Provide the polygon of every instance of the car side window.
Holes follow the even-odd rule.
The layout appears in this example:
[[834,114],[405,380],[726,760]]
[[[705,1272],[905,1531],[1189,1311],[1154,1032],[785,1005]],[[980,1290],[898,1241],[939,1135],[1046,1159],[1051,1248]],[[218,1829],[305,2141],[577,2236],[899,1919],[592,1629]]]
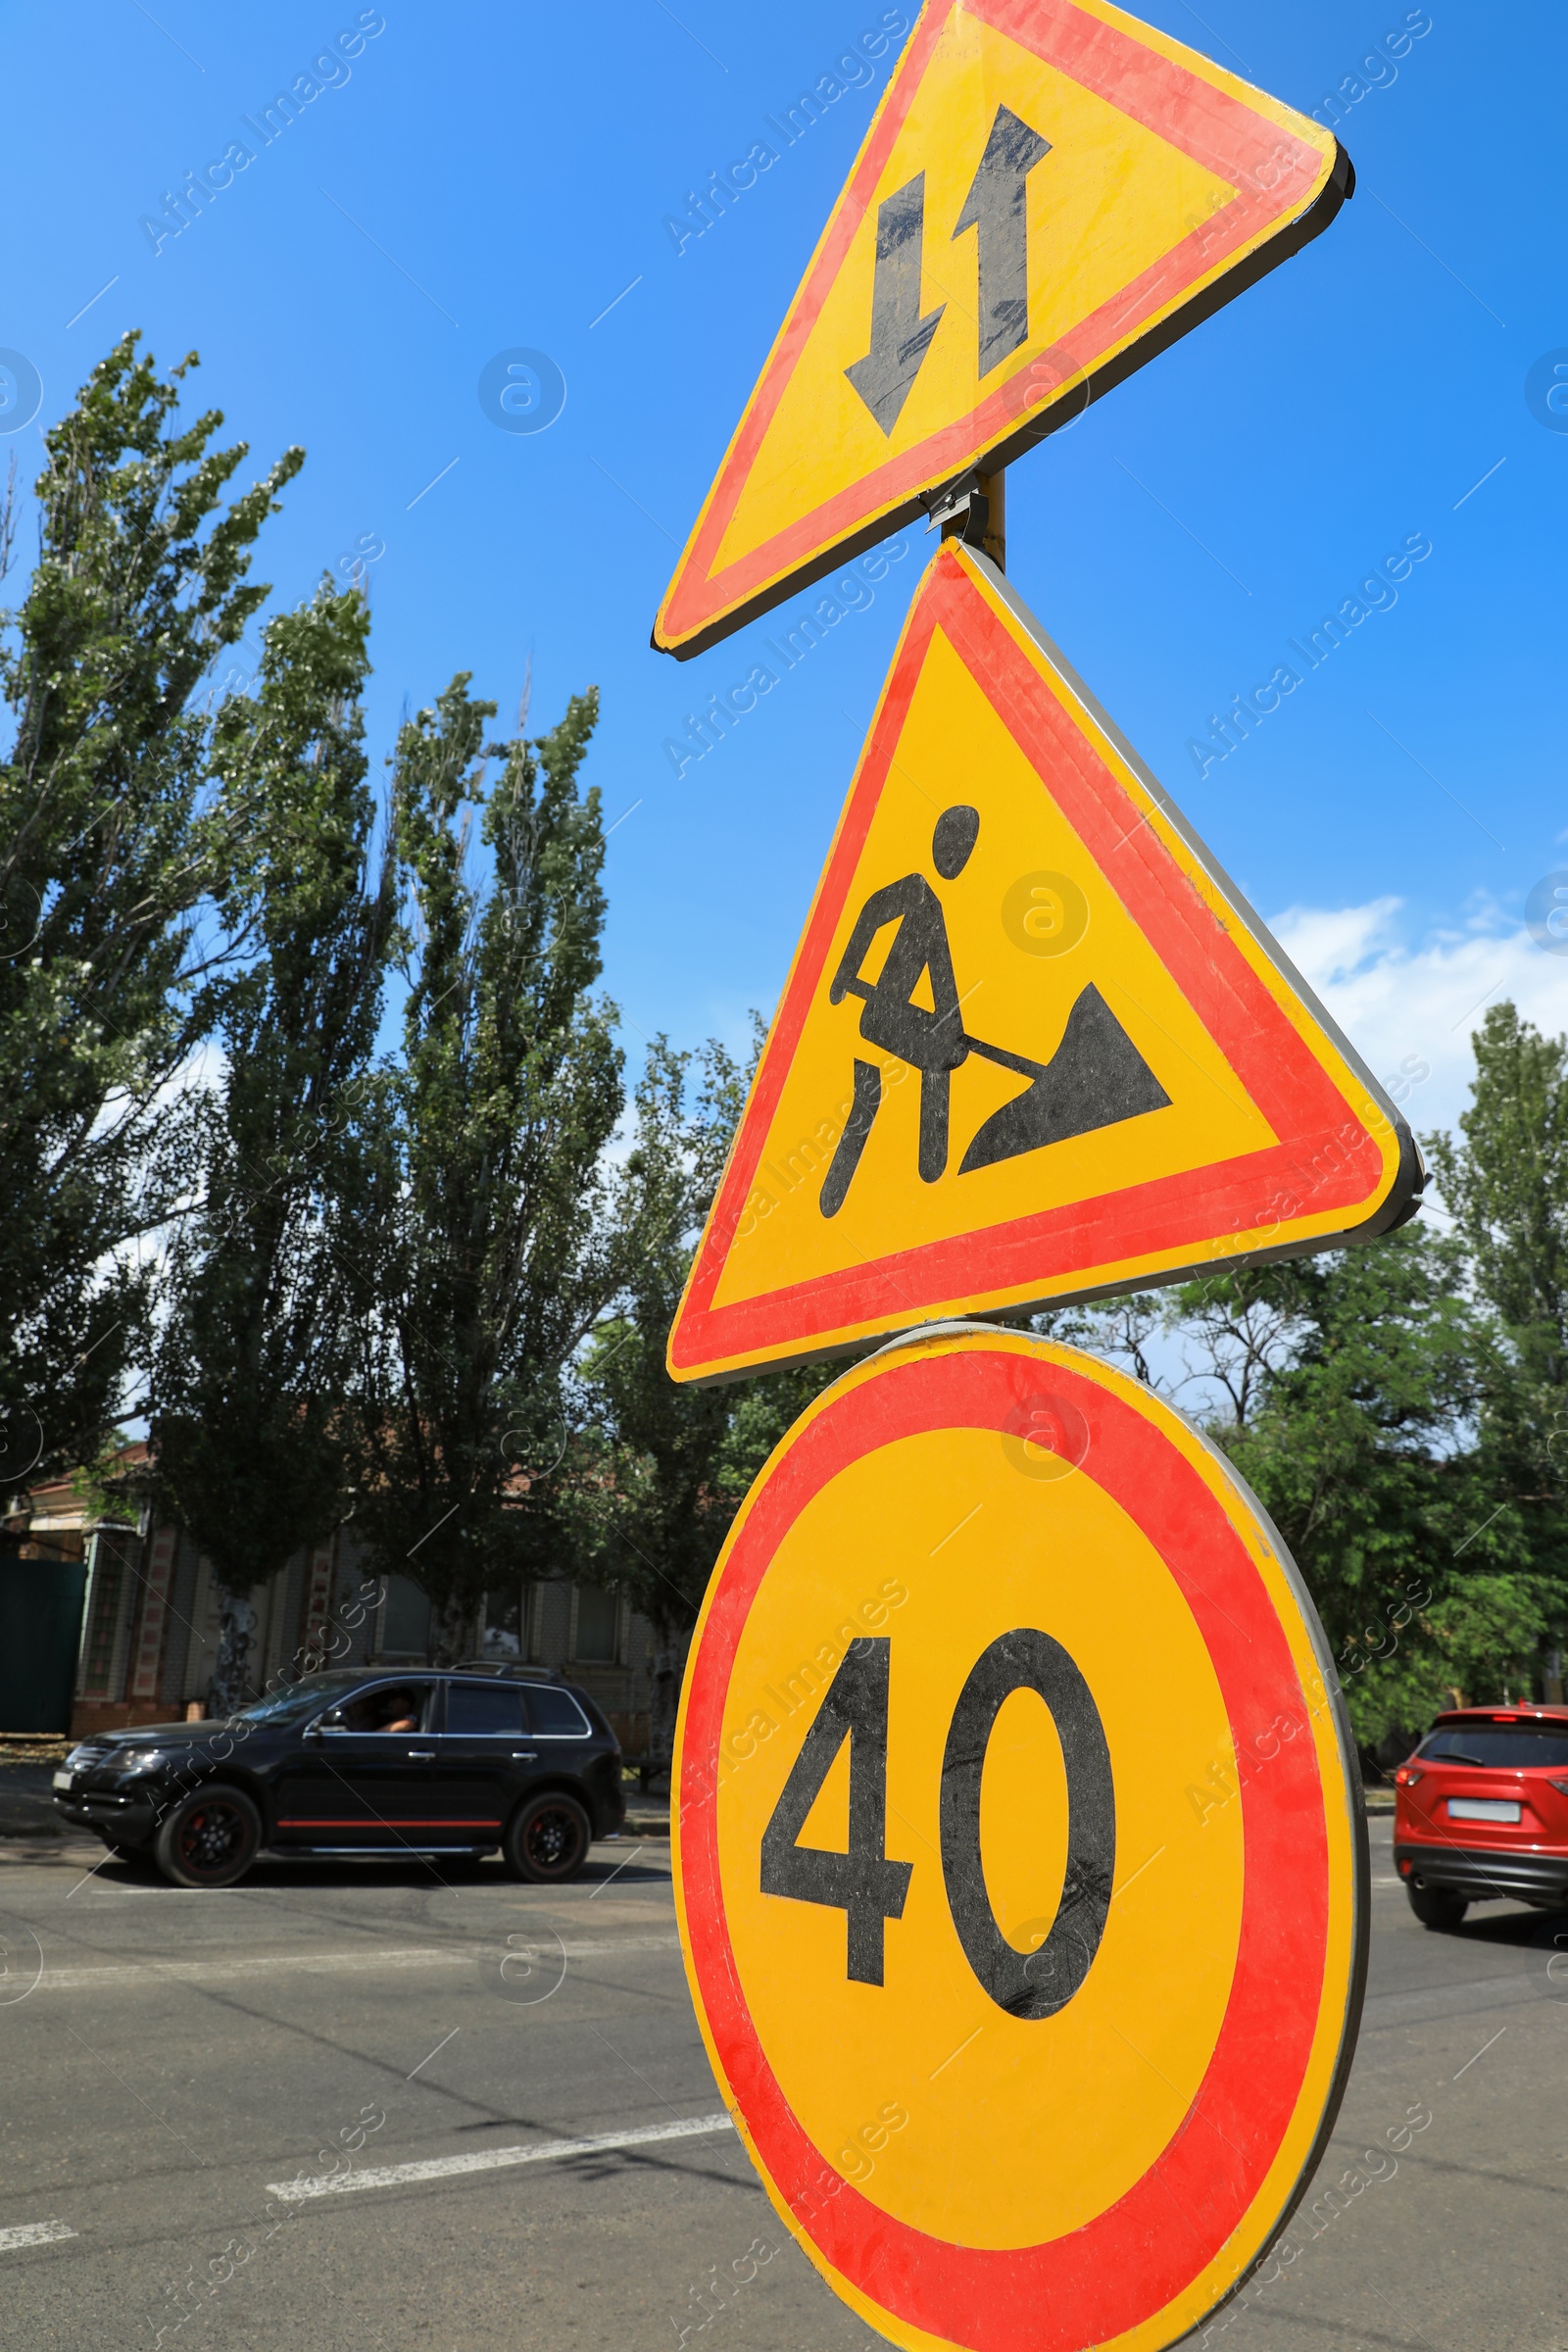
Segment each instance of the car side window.
[[499,1683],[481,1684],[453,1683],[448,1686],[446,1729],[449,1735],[521,1737],[523,1730],[521,1690],[515,1684]]
[[422,1730],[427,1718],[431,1686],[424,1683],[402,1682],[376,1686],[350,1698],[340,1710],[343,1729],[358,1733],[416,1733]]
[[537,1738],[580,1738],[591,1735],[591,1727],[582,1710],[570,1693],[563,1690],[546,1686],[532,1686],[526,1693],[532,1731]]

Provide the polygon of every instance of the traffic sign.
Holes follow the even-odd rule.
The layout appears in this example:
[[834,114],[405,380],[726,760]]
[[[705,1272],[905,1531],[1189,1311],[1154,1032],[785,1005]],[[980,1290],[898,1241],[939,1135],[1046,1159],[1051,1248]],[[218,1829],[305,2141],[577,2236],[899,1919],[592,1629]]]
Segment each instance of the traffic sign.
[[1103,0],[929,0],[888,86],[681,559],[655,624],[654,644],[682,658],[695,654],[915,515],[929,496],[978,463],[1004,465],[1319,233],[1351,186],[1349,163],[1331,132]]
[[857,1366],[807,1409],[753,1486],[719,1557],[690,1652],[676,1743],[676,1892],[689,1980],[715,2077],[777,2212],[841,2298],[899,2346],[1066,2352],[1114,2341],[1155,2352],[1200,2324],[1275,2241],[1325,2145],[1353,2051],[1365,1967],[1368,1869],[1355,1754],[1321,1627],[1280,1540],[1224,1457],[1160,1397],[1089,1355],[970,1324],[905,1341]]
[[1406,1216],[1422,1179],[1418,1154],[1398,1113],[1153,779],[984,555],[948,541],[917,589],[669,1339],[668,1366],[675,1379],[713,1379],[823,1354],[946,1314],[1039,1304],[1177,1280],[1210,1264],[1296,1253],[1380,1233]]

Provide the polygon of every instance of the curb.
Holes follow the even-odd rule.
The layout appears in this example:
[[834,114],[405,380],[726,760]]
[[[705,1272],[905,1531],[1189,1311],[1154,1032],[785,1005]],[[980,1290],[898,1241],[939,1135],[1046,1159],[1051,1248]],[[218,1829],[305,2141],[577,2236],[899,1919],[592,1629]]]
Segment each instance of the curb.
[[0,1803],[0,1840],[19,1839],[54,1839],[65,1836],[64,1825],[48,1799],[27,1800],[12,1797],[8,1802]]

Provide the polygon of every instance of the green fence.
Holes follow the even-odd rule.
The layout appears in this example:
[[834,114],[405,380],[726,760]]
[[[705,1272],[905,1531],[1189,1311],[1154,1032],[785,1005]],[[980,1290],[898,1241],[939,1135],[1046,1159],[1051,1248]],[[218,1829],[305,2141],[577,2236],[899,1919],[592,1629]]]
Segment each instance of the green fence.
[[75,1680],[87,1575],[86,1565],[80,1561],[22,1558],[13,1552],[0,1552],[0,1732],[64,1732],[69,1730]]

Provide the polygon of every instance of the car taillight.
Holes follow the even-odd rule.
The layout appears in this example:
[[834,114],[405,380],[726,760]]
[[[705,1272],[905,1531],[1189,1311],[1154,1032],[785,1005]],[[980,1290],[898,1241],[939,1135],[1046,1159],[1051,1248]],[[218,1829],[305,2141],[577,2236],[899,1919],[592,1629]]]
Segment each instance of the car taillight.
[[1423,1777],[1421,1770],[1411,1766],[1404,1766],[1397,1769],[1394,1775],[1395,1786],[1408,1788],[1417,1784]]
[[1568,1779],[1562,1779],[1552,1778],[1549,1785],[1563,1793],[1568,1794]]

